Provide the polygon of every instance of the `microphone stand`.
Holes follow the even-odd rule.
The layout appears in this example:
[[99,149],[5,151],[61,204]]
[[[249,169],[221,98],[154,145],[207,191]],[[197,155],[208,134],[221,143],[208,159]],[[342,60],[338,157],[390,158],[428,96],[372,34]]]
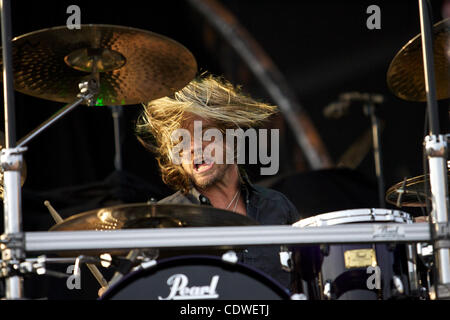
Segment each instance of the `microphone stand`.
[[1,12],[1,23],[3,70],[4,107],[5,121],[5,147],[1,152],[0,160],[4,175],[4,234],[1,238],[2,242],[2,254],[1,275],[8,275],[5,280],[5,287],[6,299],[23,299],[23,278],[13,271],[17,267],[20,260],[24,258],[22,227],[21,204],[21,188],[20,173],[23,162],[22,152],[26,150],[25,148],[16,148],[16,138],[15,115],[12,59],[12,48],[11,5],[10,0],[0,0]]
[[339,117],[346,113],[352,101],[363,102],[364,114],[370,118],[372,130],[373,149],[375,169],[378,185],[378,190],[379,208],[385,208],[385,187],[383,169],[381,139],[380,121],[374,104],[379,104],[383,103],[384,99],[382,95],[356,92],[348,92],[340,95],[339,102],[331,104],[324,110],[324,115],[328,117]]

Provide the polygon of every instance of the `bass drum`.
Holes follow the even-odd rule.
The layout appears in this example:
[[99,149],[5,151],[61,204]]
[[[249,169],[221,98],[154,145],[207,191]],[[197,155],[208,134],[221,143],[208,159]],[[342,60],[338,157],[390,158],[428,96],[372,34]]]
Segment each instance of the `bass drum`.
[[110,288],[102,295],[101,299],[120,300],[203,300],[207,299],[226,300],[289,300],[290,296],[288,289],[284,288],[266,275],[255,269],[240,263],[231,263],[214,256],[181,256],[183,257],[168,258],[159,261],[155,260],[152,265],[146,268],[141,266],[138,270],[131,272]]
[[[301,246],[291,248],[293,267],[293,292],[303,293],[311,300],[335,299],[346,300],[381,300],[419,297],[419,285],[417,275],[415,247],[407,244],[368,243],[366,244],[338,244],[315,246]],[[310,227],[362,223],[413,223],[410,215],[401,211],[384,209],[356,209],[332,212],[297,221],[294,226],[303,228]]]

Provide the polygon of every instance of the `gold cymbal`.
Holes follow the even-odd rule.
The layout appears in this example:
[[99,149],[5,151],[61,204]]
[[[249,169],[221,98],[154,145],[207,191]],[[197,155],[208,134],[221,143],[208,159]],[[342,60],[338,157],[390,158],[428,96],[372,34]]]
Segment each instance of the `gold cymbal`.
[[246,216],[208,206],[196,205],[174,204],[157,204],[137,203],[135,204],[127,204],[92,210],[72,216],[53,226],[50,231],[98,230],[99,231],[136,228],[161,228],[184,227],[203,227],[226,226],[238,226],[259,225],[256,221]]
[[[421,35],[419,34],[409,41],[396,55],[390,65],[387,74],[387,84],[391,91],[398,97],[404,100],[421,102],[426,101],[425,83],[421,39]],[[433,48],[437,100],[450,98],[450,17],[437,23],[433,27]]]
[[[23,186],[25,182],[27,175],[27,168],[25,160],[24,159],[22,163],[21,176],[21,186]],[[4,199],[4,185],[3,174],[3,170],[0,170],[0,199]],[[0,150],[3,149],[3,148],[5,144],[5,137],[4,133],[0,131]]]
[[190,51],[177,42],[161,35],[148,31],[129,27],[109,25],[81,25],[81,29],[70,30],[65,26],[56,27],[32,32],[12,39],[13,65],[15,90],[33,96],[54,101],[68,103],[74,102],[79,91],[78,84],[93,72],[99,77],[100,87],[95,105],[127,105],[143,103],[169,95],[181,89],[194,78],[197,71],[197,63]]
[[[400,207],[425,207],[427,197],[426,192],[431,195],[429,184],[429,175],[427,175],[427,184],[425,189],[425,175],[419,175],[421,176],[414,177],[398,183],[389,188],[386,193],[386,200],[387,202],[395,205],[399,204]],[[448,174],[449,179],[450,178],[450,174]]]

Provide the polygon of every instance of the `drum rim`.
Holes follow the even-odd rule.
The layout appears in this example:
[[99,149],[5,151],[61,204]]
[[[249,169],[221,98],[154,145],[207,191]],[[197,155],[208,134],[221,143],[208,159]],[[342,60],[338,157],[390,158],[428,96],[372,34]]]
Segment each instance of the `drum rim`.
[[283,300],[289,300],[292,294],[289,289],[284,287],[276,280],[269,275],[249,265],[240,262],[232,263],[227,262],[220,257],[207,255],[185,255],[167,258],[159,260],[155,260],[157,263],[147,268],[133,271],[127,274],[121,279],[110,287],[105,292],[98,300],[108,300],[110,299],[127,285],[130,284],[140,278],[139,275],[151,276],[157,273],[158,271],[175,266],[198,265],[209,265],[221,267],[226,270],[231,269],[245,274],[262,283],[271,289]]

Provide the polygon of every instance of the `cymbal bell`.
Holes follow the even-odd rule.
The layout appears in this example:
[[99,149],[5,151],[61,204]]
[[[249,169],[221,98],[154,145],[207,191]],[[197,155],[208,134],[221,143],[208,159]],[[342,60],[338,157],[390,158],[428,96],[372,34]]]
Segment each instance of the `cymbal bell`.
[[[418,34],[405,45],[396,55],[389,66],[387,74],[387,83],[390,90],[398,97],[405,100],[410,101],[422,102],[426,101],[425,82],[424,76],[423,59],[421,40],[421,34]],[[450,17],[437,23],[433,27],[433,43],[434,63],[437,100],[446,99],[450,97]]]
[[36,31],[14,38],[12,44],[14,83],[16,90],[28,95],[53,101],[68,103],[76,101],[79,91],[78,84],[94,74],[99,80],[100,86],[95,105],[100,106],[129,105],[143,103],[169,95],[181,89],[194,78],[197,71],[197,63],[191,52],[176,41],[149,31],[129,27],[110,25],[90,25],[81,25],[81,29],[70,30],[65,26],[50,28]]
[[[431,195],[429,184],[430,179],[428,174],[425,182],[425,175],[421,175],[416,177],[410,178],[396,184],[389,188],[386,193],[386,201],[394,205],[398,205],[401,207],[426,207],[427,194]],[[450,178],[450,173],[448,173],[448,177]]]

